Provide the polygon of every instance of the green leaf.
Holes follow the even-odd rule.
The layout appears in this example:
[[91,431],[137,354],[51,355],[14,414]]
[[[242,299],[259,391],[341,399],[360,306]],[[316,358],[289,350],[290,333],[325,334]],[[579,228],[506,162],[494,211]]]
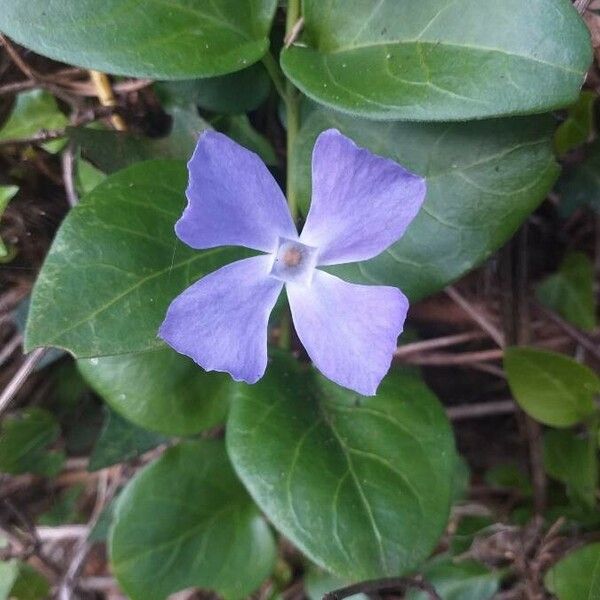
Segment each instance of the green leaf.
[[278,0],[252,0],[240,3],[236,0],[213,0],[209,2],[191,2],[187,0],[147,0],[140,2],[121,0],[104,0],[100,8],[96,0],[31,0],[25,3],[20,0],[5,0],[0,15],[0,30],[21,44],[40,54],[66,63],[116,74],[167,79],[181,79],[219,75],[239,70],[259,60],[269,47],[268,33]]
[[559,271],[540,284],[537,290],[537,296],[544,305],[557,312],[564,318],[575,326],[585,330],[593,330],[596,325],[596,306],[594,290],[594,268],[590,259],[582,253],[569,253],[560,266]]
[[123,589],[132,600],[164,600],[169,594],[192,586],[212,589],[228,600],[244,598],[254,591],[271,572],[275,559],[275,545],[271,532],[232,470],[222,441],[186,442],[168,450],[162,457],[134,477],[122,493],[117,503],[110,541],[110,554],[113,571]]
[[85,518],[81,513],[78,506],[85,488],[83,484],[78,484],[67,488],[59,494],[54,497],[49,509],[38,517],[37,524],[53,527],[71,523],[82,522]]
[[248,254],[238,249],[218,248],[202,252],[193,250],[178,241],[173,228],[183,209],[187,175],[184,163],[172,161],[149,161],[135,165],[108,177],[70,211],[60,228],[34,288],[25,337],[27,351],[39,346],[56,346],[67,350],[77,357],[82,358],[137,352],[163,347],[156,334],[170,302],[189,285],[204,275],[235,259]]
[[105,420],[102,431],[95,445],[89,461],[88,470],[94,471],[123,462],[130,460],[167,441],[165,437],[137,426],[122,417],[118,413],[107,409],[105,413]]
[[437,291],[482,262],[509,239],[526,217],[538,206],[552,186],[558,173],[552,150],[552,121],[548,116],[449,124],[376,123],[317,109],[304,122],[296,142],[292,176],[304,211],[309,204],[311,152],[316,138],[325,129],[336,127],[359,144],[378,154],[388,157],[427,178],[428,192],[424,206],[403,237],[385,252],[369,261],[336,267],[333,271],[345,279],[359,283],[392,285],[400,288],[413,301]]
[[211,120],[211,125],[218,131],[223,133],[245,147],[259,155],[266,165],[273,166],[278,164],[278,159],[272,146],[268,140],[254,129],[246,115],[239,115],[235,116],[221,116]]
[[577,209],[583,206],[588,206],[600,214],[600,141],[597,140],[589,146],[588,153],[584,161],[567,170],[560,180],[557,189],[561,197],[560,211],[563,216],[568,217]]
[[86,160],[79,157],[77,161],[76,177],[77,189],[81,195],[85,195],[89,192],[105,179],[106,175],[100,170]]
[[600,596],[600,543],[594,543],[583,547],[570,553],[562,559],[547,572],[544,582],[549,591],[555,594],[559,600],[597,600]]
[[444,413],[436,398],[415,375],[397,372],[390,375],[384,380],[376,397],[363,397],[339,387],[312,372],[303,372],[292,358],[276,355],[266,376],[254,386],[238,386],[239,395],[232,404],[227,427],[228,450],[236,471],[258,504],[275,526],[312,560],[329,571],[353,581],[405,573],[415,568],[433,549],[447,522],[456,457],[451,430]]
[[[20,563],[18,576],[11,590],[10,595],[10,600],[43,600],[49,598],[50,594],[50,587],[48,581],[34,569],[26,563]],[[0,599],[2,597],[0,592]]]
[[190,104],[184,106],[174,106],[169,109],[172,119],[170,134],[161,138],[151,138],[136,134],[85,127],[70,127],[66,130],[70,138],[79,146],[83,155],[104,173],[112,173],[141,161],[162,158],[188,160],[194,150],[199,134],[210,126],[199,116],[196,107]]
[[[449,561],[440,561],[425,569],[424,575],[428,582],[432,584],[442,599],[447,600],[490,600],[499,589],[502,575],[498,572],[491,571],[480,563],[473,561],[463,561],[456,563]],[[428,596],[423,592],[412,590],[406,595],[406,600],[428,600]]]
[[554,142],[556,153],[561,156],[588,141],[594,130],[594,108],[595,102],[598,96],[595,92],[584,90],[575,104],[569,107],[567,118],[558,128],[555,134]]
[[596,447],[597,439],[591,439],[592,434],[588,432],[586,437],[580,436],[569,430],[549,430],[544,433],[544,468],[550,476],[565,484],[569,495],[576,502],[590,508],[596,507],[596,490],[598,486],[598,461]]
[[170,104],[193,104],[210,111],[223,114],[241,114],[254,110],[264,102],[269,94],[271,83],[265,68],[259,62],[247,68],[237,72],[217,77],[174,82],[159,82],[155,84],[155,88],[164,101]]
[[[19,189],[17,186],[8,185],[10,186],[0,185],[0,219],[3,213],[7,206],[9,201],[15,196]],[[8,254],[7,248],[0,237],[0,258],[5,258]]]
[[[55,99],[50,93],[40,90],[34,90],[23,92],[18,95],[12,112],[8,120],[0,130],[0,140],[28,138],[33,136],[42,130],[60,129],[68,125],[68,119],[63,113],[59,111]],[[43,145],[50,152],[57,152],[64,144],[63,140],[56,140]],[[3,17],[0,13],[0,23]]]
[[454,0],[427,0],[420,2],[399,2],[395,0],[304,0],[303,5],[304,27],[301,42],[282,52],[281,62],[285,73],[306,95],[323,104],[350,113],[375,119],[444,121],[541,112],[572,103],[576,100],[592,57],[590,38],[587,28],[568,0],[502,0]]
[[0,562],[0,600],[9,600],[10,593],[14,583],[18,576],[19,568],[19,563],[15,560],[11,560],[6,562]]
[[146,429],[172,435],[189,435],[223,423],[227,415],[229,386],[233,385],[229,377],[218,373],[208,373],[201,369],[191,360],[163,345],[159,350],[78,361],[78,367],[89,384],[114,410],[133,423]]
[[564,355],[532,348],[514,347],[506,350],[504,357],[504,367],[513,396],[524,411],[539,422],[554,427],[568,427],[576,424],[588,417],[595,411],[594,395],[600,392],[600,378],[587,367]]
[[41,408],[30,408],[19,415],[6,418],[2,424],[2,433],[0,437],[0,472],[12,474],[31,473],[48,476],[52,476],[58,473],[64,461],[64,453],[57,451],[48,451],[48,446],[55,442],[60,433],[59,425],[51,413]]

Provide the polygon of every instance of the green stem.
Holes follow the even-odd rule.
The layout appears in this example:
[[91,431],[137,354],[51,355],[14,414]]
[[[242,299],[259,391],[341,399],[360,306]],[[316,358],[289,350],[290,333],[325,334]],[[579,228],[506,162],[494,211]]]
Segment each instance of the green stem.
[[[294,144],[299,128],[299,107],[298,92],[289,80],[285,80],[285,86],[281,86],[284,92],[279,89],[276,77],[282,77],[279,66],[275,64],[276,73],[269,70],[269,66],[265,63],[266,67],[270,74],[278,91],[284,100],[286,109],[287,149],[286,186],[286,193],[288,204],[292,219],[296,222],[298,214],[297,196],[292,171]],[[286,20],[286,38],[289,36],[294,26],[300,17],[300,0],[288,0]],[[291,345],[291,319],[288,311],[282,319],[281,326],[280,348],[289,349]],[[276,61],[271,57],[272,63]]]
[[277,62],[270,52],[267,52],[262,59],[263,64],[273,83],[276,90],[283,101],[285,102],[287,98],[286,84],[285,79]]

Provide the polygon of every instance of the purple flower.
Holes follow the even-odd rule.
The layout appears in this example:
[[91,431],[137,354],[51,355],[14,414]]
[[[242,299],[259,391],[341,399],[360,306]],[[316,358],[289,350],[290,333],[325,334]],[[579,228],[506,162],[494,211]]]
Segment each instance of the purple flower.
[[227,371],[235,380],[254,383],[263,376],[267,363],[267,328],[269,316],[285,285],[296,331],[316,367],[332,381],[365,395],[373,395],[388,369],[408,310],[408,299],[395,287],[354,285],[327,273],[317,267],[367,260],[377,255],[400,238],[421,207],[426,192],[425,181],[394,162],[358,147],[337,130],[329,129],[317,138],[312,157],[312,203],[302,232],[299,237],[281,190],[259,157],[217,132],[204,132],[189,163],[188,205],[174,228],[179,238],[195,250],[227,245],[244,246],[266,253],[238,261],[209,274],[188,288],[171,303],[158,335],[177,351],[188,356],[206,370]]

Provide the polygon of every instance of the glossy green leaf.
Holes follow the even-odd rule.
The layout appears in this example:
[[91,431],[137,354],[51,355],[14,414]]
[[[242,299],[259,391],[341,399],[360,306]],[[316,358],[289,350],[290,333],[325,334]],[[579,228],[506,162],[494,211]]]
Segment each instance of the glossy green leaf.
[[60,469],[64,460],[64,453],[57,451],[48,451],[48,447],[57,439],[60,433],[59,425],[51,413],[41,408],[31,408],[16,416],[7,417],[3,422],[0,438],[0,472],[13,474],[28,473],[50,476],[55,475]]
[[100,170],[86,160],[79,157],[77,161],[76,178],[77,189],[81,195],[85,195],[89,192],[105,179],[106,175]]
[[214,590],[227,600],[244,598],[254,591],[270,573],[275,561],[275,545],[271,532],[232,470],[222,441],[203,441],[183,443],[169,450],[159,459],[136,476],[121,494],[115,510],[115,520],[110,539],[110,552],[112,568],[121,586],[132,600],[163,600],[171,593],[193,586]]
[[562,559],[547,572],[544,581],[548,590],[555,594],[558,600],[597,600],[600,596],[600,543],[596,543],[585,546],[570,553]]
[[247,68],[237,72],[217,77],[173,82],[159,82],[155,84],[155,88],[167,104],[184,104],[191,103],[207,110],[223,114],[242,114],[258,108],[266,99],[269,93],[271,85],[269,77],[264,67],[259,62]]
[[218,131],[223,133],[238,143],[259,155],[265,164],[272,166],[277,165],[278,160],[272,145],[267,138],[260,134],[252,125],[246,115],[235,115],[233,116],[221,116],[211,120],[211,125]]
[[585,255],[581,253],[571,253],[565,258],[556,274],[552,275],[539,285],[537,292],[537,296],[544,305],[557,312],[564,318],[575,326],[585,330],[593,330],[596,325],[596,304],[594,290],[594,267],[591,260]]
[[209,2],[192,0],[146,0],[142,2],[127,0],[103,0],[101,8],[95,0],[31,0],[25,3],[20,0],[4,0],[0,20],[0,30],[21,44],[40,54],[66,63],[116,74],[167,79],[179,79],[214,76],[239,70],[260,59],[269,47],[268,35],[272,18],[277,4],[277,0],[251,0],[241,3],[236,0],[213,0]]
[[540,203],[555,181],[558,171],[552,152],[552,120],[546,117],[448,124],[377,123],[317,109],[311,113],[301,128],[295,149],[293,171],[294,183],[305,211],[310,199],[310,160],[315,138],[325,129],[334,127],[371,151],[388,157],[427,178],[428,192],[424,206],[403,237],[385,252],[369,261],[336,267],[334,271],[344,278],[358,283],[395,285],[414,300],[439,290],[486,259],[511,236],[523,221]]
[[295,360],[277,355],[263,380],[252,386],[239,386],[238,395],[232,405],[227,427],[228,450],[236,471],[258,504],[277,528],[318,565],[344,578],[354,581],[407,572],[415,568],[433,549],[446,524],[449,510],[456,457],[450,428],[439,402],[416,375],[398,372],[390,374],[383,382],[376,397],[363,397],[342,388],[311,372],[302,372]]
[[564,355],[532,348],[520,347],[506,349],[504,357],[504,367],[513,396],[524,411],[539,422],[553,427],[566,427],[571,426],[590,416],[595,411],[594,395],[600,393],[600,378],[587,367]]
[[598,487],[598,461],[595,434],[591,440],[592,434],[588,432],[584,435],[579,435],[570,430],[550,430],[544,433],[544,467],[548,475],[565,484],[569,495],[576,502],[582,504],[589,508],[593,508],[596,504],[596,491]]
[[422,0],[304,0],[303,5],[304,27],[301,41],[282,53],[282,67],[290,79],[312,99],[336,109],[375,119],[428,120],[446,121],[540,112],[572,103],[576,100],[592,57],[589,32],[569,0]]
[[133,459],[163,443],[168,441],[166,437],[137,426],[111,410],[105,410],[105,420],[101,433],[95,444],[94,449],[89,460],[88,471],[94,471]]
[[119,355],[78,361],[78,367],[90,385],[114,410],[133,423],[146,429],[172,435],[189,435],[223,423],[227,414],[229,388],[231,381],[228,376],[217,373],[208,373],[201,369],[191,360],[164,346],[158,350],[134,354]]
[[575,104],[569,107],[567,117],[563,123],[557,129],[554,140],[556,153],[560,156],[581,145],[588,141],[593,134],[594,128],[594,106],[598,97],[595,92],[584,90]]
[[110,176],[99,185],[72,210],[62,224],[34,287],[25,340],[27,351],[38,346],[54,346],[62,348],[81,358],[111,355],[156,349],[163,346],[156,334],[168,306],[174,297],[203,275],[243,255],[243,251],[230,248],[218,248],[202,252],[193,250],[178,241],[173,228],[185,204],[184,191],[187,181],[185,164],[174,161],[148,161],[133,166]]
[[[437,562],[424,570],[424,575],[428,582],[432,584],[442,599],[447,600],[491,600],[500,587],[501,573],[492,571],[481,564],[474,561],[462,561],[455,563],[449,560]],[[423,592],[418,592],[413,589],[406,595],[406,600],[428,600],[428,595]]]
[[[9,201],[15,196],[19,189],[17,186],[7,185],[9,186],[0,185],[0,219],[3,213],[7,206]],[[0,237],[0,258],[4,258],[9,254],[4,243]]]
[[578,207],[589,206],[600,214],[600,141],[597,140],[589,146],[586,158],[580,163],[567,169],[565,173],[561,178],[557,187],[561,200],[560,209],[563,216],[570,216]]
[[[49,93],[41,90],[33,90],[20,93],[17,97],[15,105],[9,118],[0,130],[0,140],[28,138],[33,136],[43,130],[61,129],[69,123],[67,117],[58,109],[55,98]],[[57,152],[64,144],[63,140],[56,140],[43,145],[49,152]]]

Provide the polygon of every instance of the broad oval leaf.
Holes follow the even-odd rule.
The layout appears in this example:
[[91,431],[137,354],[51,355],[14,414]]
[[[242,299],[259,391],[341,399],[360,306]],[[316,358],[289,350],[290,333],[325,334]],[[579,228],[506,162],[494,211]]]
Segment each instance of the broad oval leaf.
[[386,251],[370,261],[346,265],[333,269],[341,277],[359,283],[394,285],[415,300],[439,290],[485,260],[512,235],[525,218],[537,207],[551,187],[559,172],[552,153],[552,118],[536,117],[447,124],[376,123],[323,110],[314,110],[301,128],[293,154],[293,181],[305,211],[310,199],[310,169],[312,148],[319,133],[330,127],[336,127],[360,145],[396,161],[426,178],[428,190],[424,206],[403,237]]
[[512,114],[541,112],[575,102],[592,58],[589,32],[569,0],[436,0],[305,0],[303,4],[304,32],[300,42],[282,53],[282,67],[290,79],[305,93],[316,101],[343,111],[376,119],[431,120],[460,120]]
[[546,587],[560,600],[594,600],[600,597],[600,543],[595,543],[583,547],[568,554],[552,567],[547,573],[544,580]]
[[132,600],[164,600],[169,594],[192,586],[215,590],[226,599],[241,599],[253,592],[270,573],[275,561],[275,544],[268,526],[233,472],[222,441],[203,441],[186,442],[168,450],[163,456],[134,477],[118,499],[109,543],[112,568],[120,584]]
[[68,214],[57,235],[34,288],[25,337],[25,345],[28,351],[37,346],[55,346],[67,350],[77,357],[84,358],[138,352],[163,347],[157,336],[158,328],[172,299],[201,276],[243,255],[243,251],[231,248],[218,248],[202,252],[193,250],[178,241],[173,228],[183,209],[187,175],[184,163],[175,161],[148,161],[135,165],[106,178]]
[[123,75],[169,79],[181,79],[219,75],[239,70],[260,59],[269,47],[268,35],[277,0],[252,0],[245,2],[234,0],[146,0],[142,2],[127,0],[103,0],[100,8],[96,0],[4,0],[0,14],[0,30],[21,44],[44,56],[83,67]]
[[576,424],[595,412],[594,395],[600,393],[600,378],[589,368],[562,354],[527,347],[514,347],[506,349],[504,357],[504,366],[510,388],[517,402],[526,413],[543,424],[556,427],[568,427]]
[[441,405],[416,375],[394,372],[384,380],[376,397],[363,397],[335,385],[311,372],[302,373],[295,361],[278,356],[264,378],[255,386],[241,386],[230,411],[227,428],[228,450],[236,471],[258,504],[278,529],[320,566],[350,580],[357,580],[401,574],[413,569],[431,552],[443,530],[448,516],[456,458],[451,431]]
[[127,419],[143,428],[171,435],[189,435],[223,423],[228,409],[228,391],[232,381],[227,376],[219,373],[208,373],[197,366],[192,360],[177,353],[168,347],[141,353],[112,356],[78,361],[78,367],[89,384],[112,408]]

